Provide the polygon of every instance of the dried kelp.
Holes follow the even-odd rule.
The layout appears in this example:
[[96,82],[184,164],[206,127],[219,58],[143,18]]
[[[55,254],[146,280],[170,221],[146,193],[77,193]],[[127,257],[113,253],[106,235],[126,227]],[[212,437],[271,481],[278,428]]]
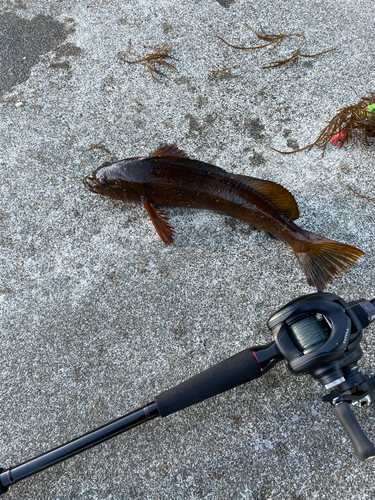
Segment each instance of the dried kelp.
[[108,149],[103,146],[102,146],[99,144],[95,144],[88,147],[88,148],[81,153],[79,154],[79,158],[80,157],[87,152],[88,152],[95,149],[99,149],[106,153],[110,156],[112,156],[112,154]]
[[339,110],[337,114],[333,117],[314,142],[302,148],[288,152],[281,151],[271,148],[282,154],[292,154],[306,150],[310,150],[315,146],[322,150],[323,157],[327,146],[330,142],[334,145],[340,147],[347,142],[351,140],[364,146],[370,146],[369,139],[375,136],[375,92],[370,92],[368,97],[363,97],[357,104],[345,107]]
[[363,199],[364,199],[373,203],[375,203],[375,199],[373,198],[368,197],[359,193],[353,189],[350,185],[347,185],[348,189],[356,195]]
[[280,61],[275,61],[268,65],[262,67],[262,69],[275,68],[288,64],[293,65],[297,63],[300,57],[307,58],[313,58],[333,51],[337,49],[331,49],[311,55],[303,54],[301,52],[305,44],[306,40],[304,35],[298,33],[284,34],[278,30],[278,34],[270,34],[264,31],[262,26],[260,23],[260,33],[257,32],[244,23],[244,26],[257,36],[258,40],[266,43],[262,45],[247,47],[236,46],[228,43],[222,37],[217,37],[230,47],[240,50],[256,50],[268,47],[277,48],[285,39],[292,38],[297,38],[299,45],[295,52],[288,58]]
[[133,98],[132,97],[132,101],[140,107],[145,107],[144,105]]
[[[151,49],[155,52],[153,52],[144,56],[140,56],[133,51],[131,47],[131,40],[129,40],[127,51],[121,51],[118,55],[120,60],[129,64],[133,64],[144,63],[144,69],[147,70],[155,81],[162,83],[155,75],[156,74],[167,78],[167,75],[160,70],[157,66],[162,66],[170,69],[178,73],[178,71],[171,63],[167,62],[167,59],[177,61],[177,59],[168,54],[171,50],[167,43],[158,49],[148,46],[144,46],[145,49]],[[127,60],[126,55],[138,58],[135,60]]]
[[233,66],[217,70],[211,70],[210,72],[214,74],[223,73],[230,71],[233,69],[239,68],[238,67],[238,65],[233,65]]

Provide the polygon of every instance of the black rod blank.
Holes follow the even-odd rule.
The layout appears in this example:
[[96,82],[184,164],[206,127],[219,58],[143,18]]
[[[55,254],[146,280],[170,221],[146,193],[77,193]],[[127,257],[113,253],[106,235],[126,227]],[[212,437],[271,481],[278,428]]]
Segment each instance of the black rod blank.
[[263,374],[263,367],[266,371],[271,363],[282,360],[273,343],[245,350],[219,363],[173,388],[157,396],[154,401],[143,407],[102,426],[97,429],[12,468],[5,470],[0,468],[0,495],[6,492],[11,485],[88,449],[149,420],[159,416],[163,417],[257,378]]
[[143,407],[104,425],[84,435],[21,464],[13,468],[3,471],[0,475],[0,481],[1,485],[5,491],[11,485],[25,478],[43,470],[82,452],[113,437],[160,415],[155,403],[151,402]]

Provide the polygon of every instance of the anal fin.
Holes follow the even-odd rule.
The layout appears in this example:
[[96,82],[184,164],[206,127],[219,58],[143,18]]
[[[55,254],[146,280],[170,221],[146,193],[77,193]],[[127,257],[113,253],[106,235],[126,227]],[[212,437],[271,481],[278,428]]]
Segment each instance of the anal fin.
[[167,245],[173,244],[174,240],[174,236],[175,232],[173,228],[169,223],[169,219],[164,212],[152,206],[147,198],[142,198],[142,202],[159,236],[163,242]]

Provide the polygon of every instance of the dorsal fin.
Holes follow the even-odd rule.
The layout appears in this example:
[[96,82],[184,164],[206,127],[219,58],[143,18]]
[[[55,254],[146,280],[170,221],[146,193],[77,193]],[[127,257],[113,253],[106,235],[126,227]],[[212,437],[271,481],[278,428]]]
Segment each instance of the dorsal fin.
[[189,158],[187,154],[182,150],[181,150],[174,145],[168,145],[160,148],[151,155],[153,156],[157,156],[161,157],[162,156],[172,156],[185,158]]
[[285,188],[279,184],[271,181],[254,178],[243,175],[231,174],[230,177],[245,184],[268,200],[283,216],[292,221],[299,218],[299,211],[297,203],[293,195]]

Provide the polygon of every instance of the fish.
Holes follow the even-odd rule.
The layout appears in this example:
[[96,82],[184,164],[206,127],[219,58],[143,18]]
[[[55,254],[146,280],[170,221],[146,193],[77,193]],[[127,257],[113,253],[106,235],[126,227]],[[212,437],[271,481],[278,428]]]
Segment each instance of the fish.
[[294,221],[299,218],[299,209],[294,196],[283,186],[272,181],[260,179],[228,172],[222,168],[197,160],[189,158],[187,154],[176,146],[170,145],[156,150],[152,156],[129,158],[114,162],[106,162],[82,180],[85,186],[91,192],[119,200],[142,203],[162,241],[167,245],[171,245],[175,238],[175,231],[170,223],[170,219],[161,207],[184,207],[198,209],[206,209],[228,215],[248,223],[287,243],[293,250],[310,286],[322,291],[327,284],[357,261],[365,253],[358,248],[331,240],[299,227]]

